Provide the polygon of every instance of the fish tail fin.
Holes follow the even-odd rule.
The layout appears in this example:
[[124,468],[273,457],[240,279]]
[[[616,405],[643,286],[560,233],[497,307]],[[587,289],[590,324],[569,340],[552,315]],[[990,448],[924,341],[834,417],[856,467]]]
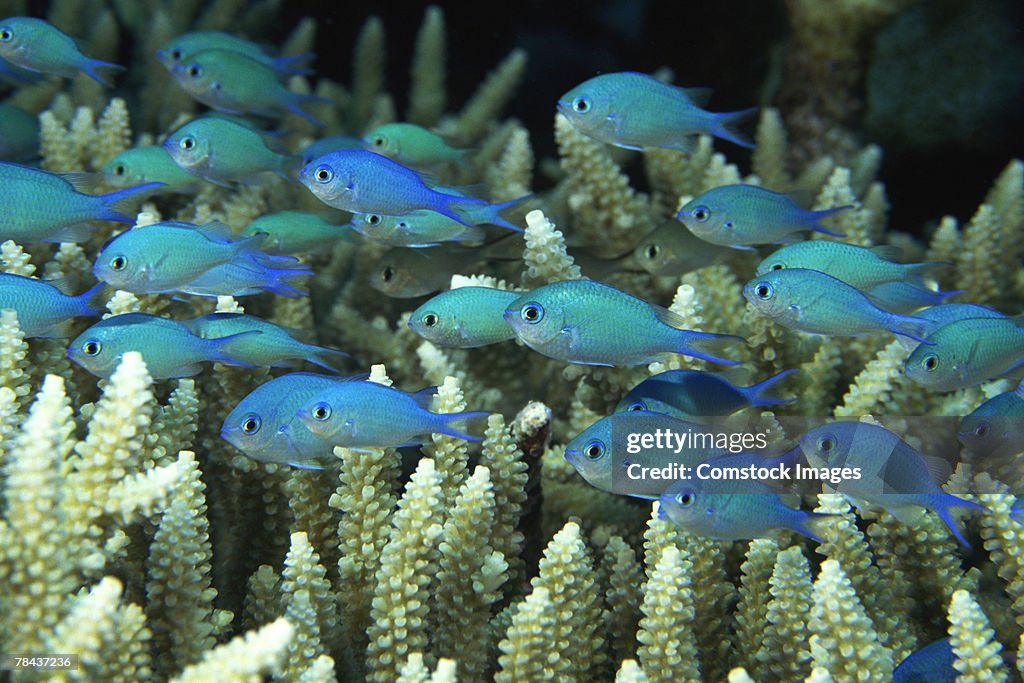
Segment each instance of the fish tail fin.
[[[253,248],[247,254],[248,258],[236,263],[238,267],[257,273],[260,279],[258,289],[278,294],[290,298],[297,298],[308,295],[308,291],[304,287],[304,283],[296,282],[297,279],[312,275],[313,271],[305,264],[295,257],[286,255],[268,254]],[[263,237],[266,233],[257,233],[256,237]]]
[[740,146],[752,149],[756,146],[749,136],[740,130],[740,126],[753,119],[759,111],[758,106],[740,111],[719,113],[715,115],[712,129],[710,133],[716,137],[727,140]]
[[491,413],[487,412],[462,412],[458,413],[446,413],[438,414],[438,423],[434,432],[469,441],[481,441],[482,437],[474,436],[468,432],[475,431],[483,431],[471,428],[470,423],[476,420],[486,420]]
[[726,356],[735,349],[735,345],[739,342],[746,344],[746,340],[741,336],[699,332],[687,330],[680,330],[681,342],[675,352],[708,361],[725,365],[739,365],[742,361],[730,360]]
[[475,227],[479,221],[473,221],[469,214],[469,206],[483,204],[487,204],[486,200],[463,197],[457,197],[441,193],[437,193],[451,199],[439,201],[434,210],[460,223],[469,227]]
[[99,315],[103,313],[106,303],[106,294],[107,284],[101,281],[85,292],[75,297],[81,315]]
[[254,368],[258,366],[243,360],[239,357],[240,353],[239,349],[232,347],[234,343],[243,340],[251,341],[250,337],[263,334],[258,330],[249,330],[235,334],[206,340],[211,348],[210,361],[241,367]]
[[824,539],[827,535],[827,531],[833,524],[842,519],[842,515],[810,512],[794,510],[793,523],[789,526],[792,530],[811,539],[820,544],[824,543]]
[[773,395],[765,393],[771,387],[798,370],[796,367],[779,373],[772,377],[752,386],[746,388],[742,390],[751,405],[757,407],[757,406],[780,405],[792,403],[796,398],[783,399]]
[[846,233],[832,230],[820,224],[820,219],[836,213],[855,208],[854,205],[846,205],[842,206],[817,211],[813,211],[807,212],[810,218],[809,227],[815,231],[824,234],[837,237],[847,237]]
[[89,76],[106,87],[113,87],[113,82],[99,74],[95,69],[102,68],[108,68],[126,72],[127,68],[121,65],[96,59],[87,58],[80,68]]
[[508,201],[494,204],[490,204],[486,216],[486,223],[506,228],[520,233],[525,232],[524,228],[513,224],[501,217],[500,212],[517,205],[536,196],[531,194]]
[[336,374],[341,372],[336,366],[338,361],[344,358],[350,357],[350,354],[338,350],[312,345],[305,345],[307,353],[306,360],[327,370]]
[[291,93],[288,103],[287,110],[303,118],[319,128],[325,127],[324,124],[305,111],[301,105],[312,103],[320,103],[331,104],[335,103],[331,99],[313,95],[307,95],[295,93]]
[[942,493],[934,504],[929,506],[940,518],[963,547],[969,550],[971,546],[962,533],[957,519],[952,513],[952,509],[958,507],[984,512],[988,510],[984,506],[948,493]]
[[133,210],[142,201],[147,198],[149,192],[166,184],[159,182],[154,182],[124,189],[116,192],[96,196],[95,199],[99,201],[100,207],[95,218],[99,220],[103,220],[132,223],[134,219],[125,213]]
[[890,330],[896,334],[907,337],[915,341],[925,343],[932,343],[927,341],[927,337],[939,327],[940,325],[934,321],[912,316],[890,314],[894,320]]
[[302,53],[303,54],[282,56],[278,57],[273,60],[275,70],[282,74],[307,76],[315,74],[313,69],[309,68],[308,63],[316,59],[316,54],[312,52]]
[[943,262],[923,262],[921,263],[907,264],[905,267],[907,281],[911,282],[922,287],[926,287],[925,278],[937,278],[941,270],[953,266],[953,263]]

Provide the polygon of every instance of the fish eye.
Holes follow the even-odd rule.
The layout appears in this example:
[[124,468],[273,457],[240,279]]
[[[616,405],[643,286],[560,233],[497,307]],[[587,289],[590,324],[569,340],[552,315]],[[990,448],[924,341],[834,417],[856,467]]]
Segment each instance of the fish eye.
[[126,171],[125,165],[118,163],[120,164],[115,165],[113,170],[115,175],[119,176],[123,176]]
[[771,299],[774,293],[771,285],[765,282],[761,282],[754,289],[755,296],[764,301]]
[[646,405],[641,401],[633,401],[629,406],[627,410],[630,411],[646,411],[647,409]]
[[203,70],[201,66],[197,64],[191,64],[186,68],[186,72],[189,77],[196,78],[200,77],[203,73]]
[[835,439],[830,436],[823,436],[818,439],[816,444],[819,451],[824,452],[828,452],[832,450],[835,446]]
[[314,419],[321,421],[327,420],[331,414],[331,409],[329,405],[321,402],[315,405],[310,412]]
[[98,356],[102,349],[102,345],[97,341],[93,340],[89,340],[84,343],[82,348],[86,355],[93,357]]
[[652,260],[656,259],[660,253],[660,249],[657,244],[650,244],[647,248],[646,253],[647,257]]
[[386,141],[384,137],[380,136],[377,136],[372,139],[372,144],[376,147],[383,147]]
[[127,260],[125,256],[119,255],[113,258],[110,263],[110,266],[113,271],[119,271],[124,270],[127,264]]
[[977,427],[975,430],[975,435],[980,438],[985,438],[988,434],[990,430],[988,423],[982,422]]
[[584,455],[591,461],[596,461],[602,457],[604,453],[604,444],[598,440],[594,440],[587,443],[583,450]]
[[216,91],[220,91],[222,86],[220,82],[219,81],[215,81],[211,83],[211,88]]
[[381,277],[384,282],[389,282],[394,278],[395,272],[393,268],[387,265],[381,272]]
[[581,95],[573,100],[572,105],[573,110],[577,113],[584,114],[590,111],[591,107],[591,102],[589,98]]
[[770,270],[780,270],[785,268],[784,264],[780,263],[775,263],[770,266]]
[[431,327],[435,326],[438,322],[438,316],[433,313],[429,313],[423,316],[423,322],[426,327]]
[[939,366],[939,359],[937,355],[933,354],[929,354],[924,357],[923,361],[923,365],[927,372],[931,372],[935,371]]
[[314,172],[314,178],[321,183],[328,183],[334,178],[334,174],[331,168],[325,165],[321,165],[316,168]]
[[539,322],[544,318],[544,309],[540,304],[531,302],[523,306],[521,310],[521,315],[524,321],[531,324]]
[[690,492],[681,492],[675,495],[675,501],[681,508],[689,508],[695,501],[695,496]]
[[195,138],[191,136],[184,136],[179,142],[179,147],[183,150],[188,151],[194,148],[196,144]]
[[731,230],[733,229],[735,225],[733,221],[727,221],[722,225],[727,229]]
[[366,217],[366,222],[372,225],[378,225],[382,220],[381,215],[371,214]]
[[691,212],[691,216],[698,222],[704,222],[708,220],[711,216],[711,212],[709,208],[705,206],[698,206]]
[[183,58],[184,54],[182,48],[173,48],[169,53],[171,58],[175,61],[179,61]]
[[410,227],[406,221],[401,221],[397,224],[397,228],[401,230],[406,230]]
[[259,416],[255,414],[248,414],[241,423],[241,430],[246,434],[252,435],[259,431],[261,424],[261,420]]
[[0,42],[9,42],[13,37],[13,32],[9,29],[5,28],[0,30]]

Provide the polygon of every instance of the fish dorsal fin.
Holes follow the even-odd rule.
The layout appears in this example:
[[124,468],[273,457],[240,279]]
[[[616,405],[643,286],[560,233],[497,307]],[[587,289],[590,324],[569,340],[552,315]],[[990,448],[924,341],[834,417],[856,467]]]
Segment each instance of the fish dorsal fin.
[[[194,228],[213,242],[224,243],[230,243],[236,241],[234,234],[230,226],[220,221],[214,221]],[[263,235],[265,238],[266,233],[257,233],[257,235]]]
[[878,245],[869,248],[872,253],[882,259],[887,261],[898,262],[902,256],[902,249],[894,245]]
[[431,386],[409,395],[416,401],[419,406],[426,410],[430,410],[432,406],[433,400],[438,388],[435,386]]
[[938,485],[944,484],[952,474],[952,468],[948,461],[941,457],[930,455],[920,454],[921,458],[928,470],[929,478]]
[[703,107],[708,104],[713,93],[713,89],[709,87],[676,87],[681,92],[695,105],[699,107]]
[[72,296],[74,291],[73,285],[70,277],[65,276],[49,280],[42,280],[47,284],[51,285],[67,296]]
[[83,172],[68,172],[56,174],[69,183],[76,191],[84,193],[91,193],[95,191],[102,177],[100,174]]
[[687,321],[682,316],[664,307],[657,304],[649,303],[654,314],[659,321],[673,328],[680,330],[686,330]]

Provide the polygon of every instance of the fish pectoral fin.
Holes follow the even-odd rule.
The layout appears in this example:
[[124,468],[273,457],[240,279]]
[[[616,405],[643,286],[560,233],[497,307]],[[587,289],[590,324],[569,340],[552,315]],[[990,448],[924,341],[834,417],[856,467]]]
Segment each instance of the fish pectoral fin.
[[317,471],[325,469],[320,466],[308,463],[298,462],[288,462],[287,464],[292,467],[305,470],[315,470]]

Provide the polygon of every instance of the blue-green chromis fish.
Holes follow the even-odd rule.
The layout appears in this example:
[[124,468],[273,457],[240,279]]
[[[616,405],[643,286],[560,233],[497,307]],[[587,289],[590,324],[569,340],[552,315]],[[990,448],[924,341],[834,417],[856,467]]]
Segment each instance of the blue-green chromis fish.
[[226,50],[244,55],[276,71],[280,76],[303,75],[312,75],[313,71],[303,65],[316,57],[310,53],[288,56],[274,57],[257,43],[227,32],[212,30],[190,32],[179,36],[170,41],[157,51],[156,55],[161,64],[170,71],[176,65],[188,61],[195,55],[206,50],[215,49]]
[[987,464],[980,459],[989,458],[1004,458],[1024,452],[1024,382],[1015,389],[1000,393],[985,401],[962,419],[958,431],[958,438],[968,452],[972,454],[974,463]]
[[126,67],[91,58],[81,53],[73,39],[51,24],[38,18],[19,16],[0,20],[0,57],[21,68],[31,71],[71,78],[83,72],[101,84],[111,88],[112,83],[96,72],[100,68],[109,68],[123,71]]
[[[203,362],[216,362],[247,367],[252,366],[234,358],[227,352],[228,344],[239,339],[241,335],[215,339],[204,339],[195,335],[183,324],[175,320],[139,313],[128,313],[104,319],[90,327],[71,342],[68,349],[68,356],[92,374],[104,378],[109,377],[119,364],[124,352],[137,350],[143,357],[150,375],[154,379],[159,379],[191,376],[201,372]],[[244,332],[243,335],[258,335],[260,332]]]
[[222,223],[212,223],[202,226],[186,223],[168,221],[132,229],[117,235],[101,248],[92,270],[97,278],[119,289],[138,294],[149,293],[178,292],[209,296],[243,296],[268,291],[292,297],[304,294],[296,280],[313,273],[293,257],[266,254],[258,248],[266,236],[262,234],[246,238],[234,236],[228,226]]
[[634,72],[621,72],[600,75],[585,81],[564,94],[558,101],[558,110],[580,132],[602,142],[629,149],[669,148],[687,152],[692,151],[695,135],[704,134],[724,139],[744,147],[753,148],[753,144],[737,130],[736,126],[757,112],[757,108],[727,113],[714,113],[700,108],[710,92],[705,89],[686,89],[666,84],[646,74]]
[[0,104],[0,159],[14,162],[30,160],[39,156],[39,122],[36,116],[12,104]]
[[648,273],[659,276],[679,276],[719,261],[727,253],[727,249],[698,238],[688,230],[680,226],[678,221],[670,220],[662,224],[640,242],[634,250],[635,260]]
[[955,658],[950,639],[946,637],[935,641],[909,654],[896,668],[893,673],[892,683],[955,683],[961,673],[954,667]]
[[418,210],[409,214],[392,216],[377,214],[355,214],[351,220],[351,228],[365,237],[380,244],[393,247],[421,248],[437,246],[443,242],[466,241],[481,241],[487,236],[484,228],[469,226],[430,210]]
[[347,378],[309,373],[289,373],[273,379],[259,386],[242,399],[226,418],[220,432],[222,437],[253,460],[268,463],[285,463],[305,469],[320,469],[320,463],[333,457],[333,446],[319,436],[312,434],[298,418],[297,413],[300,407],[318,393]]
[[909,506],[919,506],[936,513],[963,545],[969,547],[952,514],[952,509],[957,507],[985,511],[983,506],[945,492],[935,478],[941,478],[944,483],[950,472],[949,464],[940,458],[925,458],[896,434],[881,425],[855,421],[834,421],[809,429],[800,439],[800,447],[809,465],[816,468],[848,468],[852,474],[833,486],[836,491],[854,500],[879,505],[899,519]]
[[615,412],[638,411],[649,411],[681,417],[700,416],[726,416],[748,407],[758,407],[790,403],[794,399],[780,399],[766,392],[796,370],[792,369],[780,373],[755,385],[747,387],[736,386],[721,374],[701,371],[680,369],[667,371],[653,376],[636,385],[617,405]]
[[753,279],[744,286],[743,293],[748,302],[761,314],[786,327],[808,333],[838,336],[858,336],[875,334],[887,331],[919,341],[937,328],[937,324],[927,319],[897,314],[878,308],[859,290],[829,275],[813,270],[794,268],[788,268],[769,272]]
[[274,254],[293,254],[329,251],[339,240],[352,241],[351,232],[348,225],[340,225],[330,222],[318,213],[299,211],[281,211],[256,217],[240,234],[243,238],[263,233],[267,235],[261,246],[264,251]]
[[986,306],[975,304],[953,303],[951,304],[944,304],[928,308],[917,313],[917,317],[933,321],[940,327],[959,320],[978,318],[1007,318],[1006,314]]
[[509,305],[505,315],[520,340],[543,355],[572,363],[613,366],[641,365],[665,359],[673,354],[683,354],[726,365],[739,364],[725,357],[731,345],[744,341],[741,337],[685,330],[683,318],[667,309],[647,302],[608,285],[590,280],[573,280],[553,283],[523,294]]
[[428,186],[417,172],[379,154],[363,150],[337,150],[317,159],[303,167],[298,178],[319,200],[332,207],[356,213],[392,215],[401,215],[424,209],[437,212],[467,226],[472,226],[484,221],[470,216],[470,210],[489,204],[484,200],[439,191]]
[[811,230],[834,236],[845,237],[844,233],[833,231],[820,224],[820,218],[854,207],[845,206],[819,211],[810,211],[799,208],[789,196],[752,185],[738,184],[716,187],[690,200],[677,212],[677,217],[694,235],[711,243],[734,248],[749,249],[751,245],[769,244],[791,239],[795,233]]
[[362,140],[365,149],[385,156],[409,167],[429,169],[448,163],[460,163],[464,161],[469,150],[452,148],[444,138],[436,133],[417,125],[408,123],[390,123],[376,127],[365,135]]
[[839,516],[810,512],[790,507],[783,502],[778,493],[759,480],[728,481],[716,479],[691,479],[672,482],[659,497],[659,518],[668,520],[683,530],[706,538],[731,541],[770,537],[775,530],[788,529],[821,543],[824,530]]
[[[232,358],[250,365],[264,367],[291,367],[304,360],[317,365],[332,372],[338,372],[338,362],[350,354],[302,342],[292,336],[287,329],[261,318],[243,314],[222,312],[209,314],[192,320],[182,322],[191,332],[205,339],[213,339],[236,335],[236,340],[223,347]],[[239,335],[249,331],[259,331],[259,335]]]
[[91,178],[85,174],[55,174],[17,164],[0,162],[0,185],[5,193],[4,209],[0,214],[0,241],[13,240],[21,245],[39,242],[80,242],[88,238],[94,230],[86,221],[102,220],[132,223],[133,219],[126,214],[154,190],[160,187],[160,183],[149,183],[103,195],[90,195],[79,192],[91,183]]
[[301,105],[316,102],[331,102],[324,98],[291,92],[279,82],[276,71],[260,62],[233,51],[218,49],[208,49],[194,55],[187,61],[174,65],[171,70],[172,76],[187,93],[200,102],[220,111],[236,114],[254,114],[264,116],[280,116],[289,112],[297,115],[317,126],[323,125],[304,110]]
[[512,339],[517,335],[502,315],[512,301],[519,297],[521,293],[485,287],[462,287],[438,294],[415,310],[410,316],[409,327],[418,334],[438,346],[454,348],[475,348]]
[[785,268],[804,268],[827,273],[861,290],[865,290],[884,283],[902,282],[922,287],[926,286],[925,278],[934,277],[941,269],[949,267],[949,263],[933,262],[903,264],[896,262],[900,252],[899,248],[888,246],[864,247],[837,241],[821,239],[804,241],[785,246],[761,261],[757,268],[757,275]]
[[1024,364],[1024,317],[1002,318],[972,318],[955,321],[943,326],[927,337],[927,343],[919,345],[904,362],[904,374],[923,386],[934,391],[951,391],[976,385],[1009,372]]
[[210,117],[192,120],[171,134],[162,146],[181,168],[191,174],[222,185],[237,182],[245,183],[254,181],[254,175],[265,172],[272,172],[288,180],[294,180],[293,170],[297,168],[300,162],[298,157],[279,154],[268,148],[261,133],[227,119]]
[[154,191],[159,192],[191,194],[197,192],[202,184],[202,179],[188,172],[176,163],[167,150],[160,146],[144,146],[129,149],[111,159],[102,167],[101,171],[107,183],[116,187],[125,187],[146,183],[158,182],[164,184]]
[[485,412],[434,413],[428,409],[431,403],[434,387],[412,394],[372,382],[358,380],[336,384],[320,392],[299,409],[298,416],[310,431],[334,445],[355,449],[382,447],[397,447],[420,444],[436,433],[470,441],[479,441],[479,438],[467,433],[469,421],[490,415]]
[[81,316],[99,316],[103,313],[104,300],[102,283],[77,296],[68,296],[51,282],[0,272],[0,309],[13,309],[17,315],[19,327],[26,338],[47,337],[68,337],[72,332],[73,318]]

